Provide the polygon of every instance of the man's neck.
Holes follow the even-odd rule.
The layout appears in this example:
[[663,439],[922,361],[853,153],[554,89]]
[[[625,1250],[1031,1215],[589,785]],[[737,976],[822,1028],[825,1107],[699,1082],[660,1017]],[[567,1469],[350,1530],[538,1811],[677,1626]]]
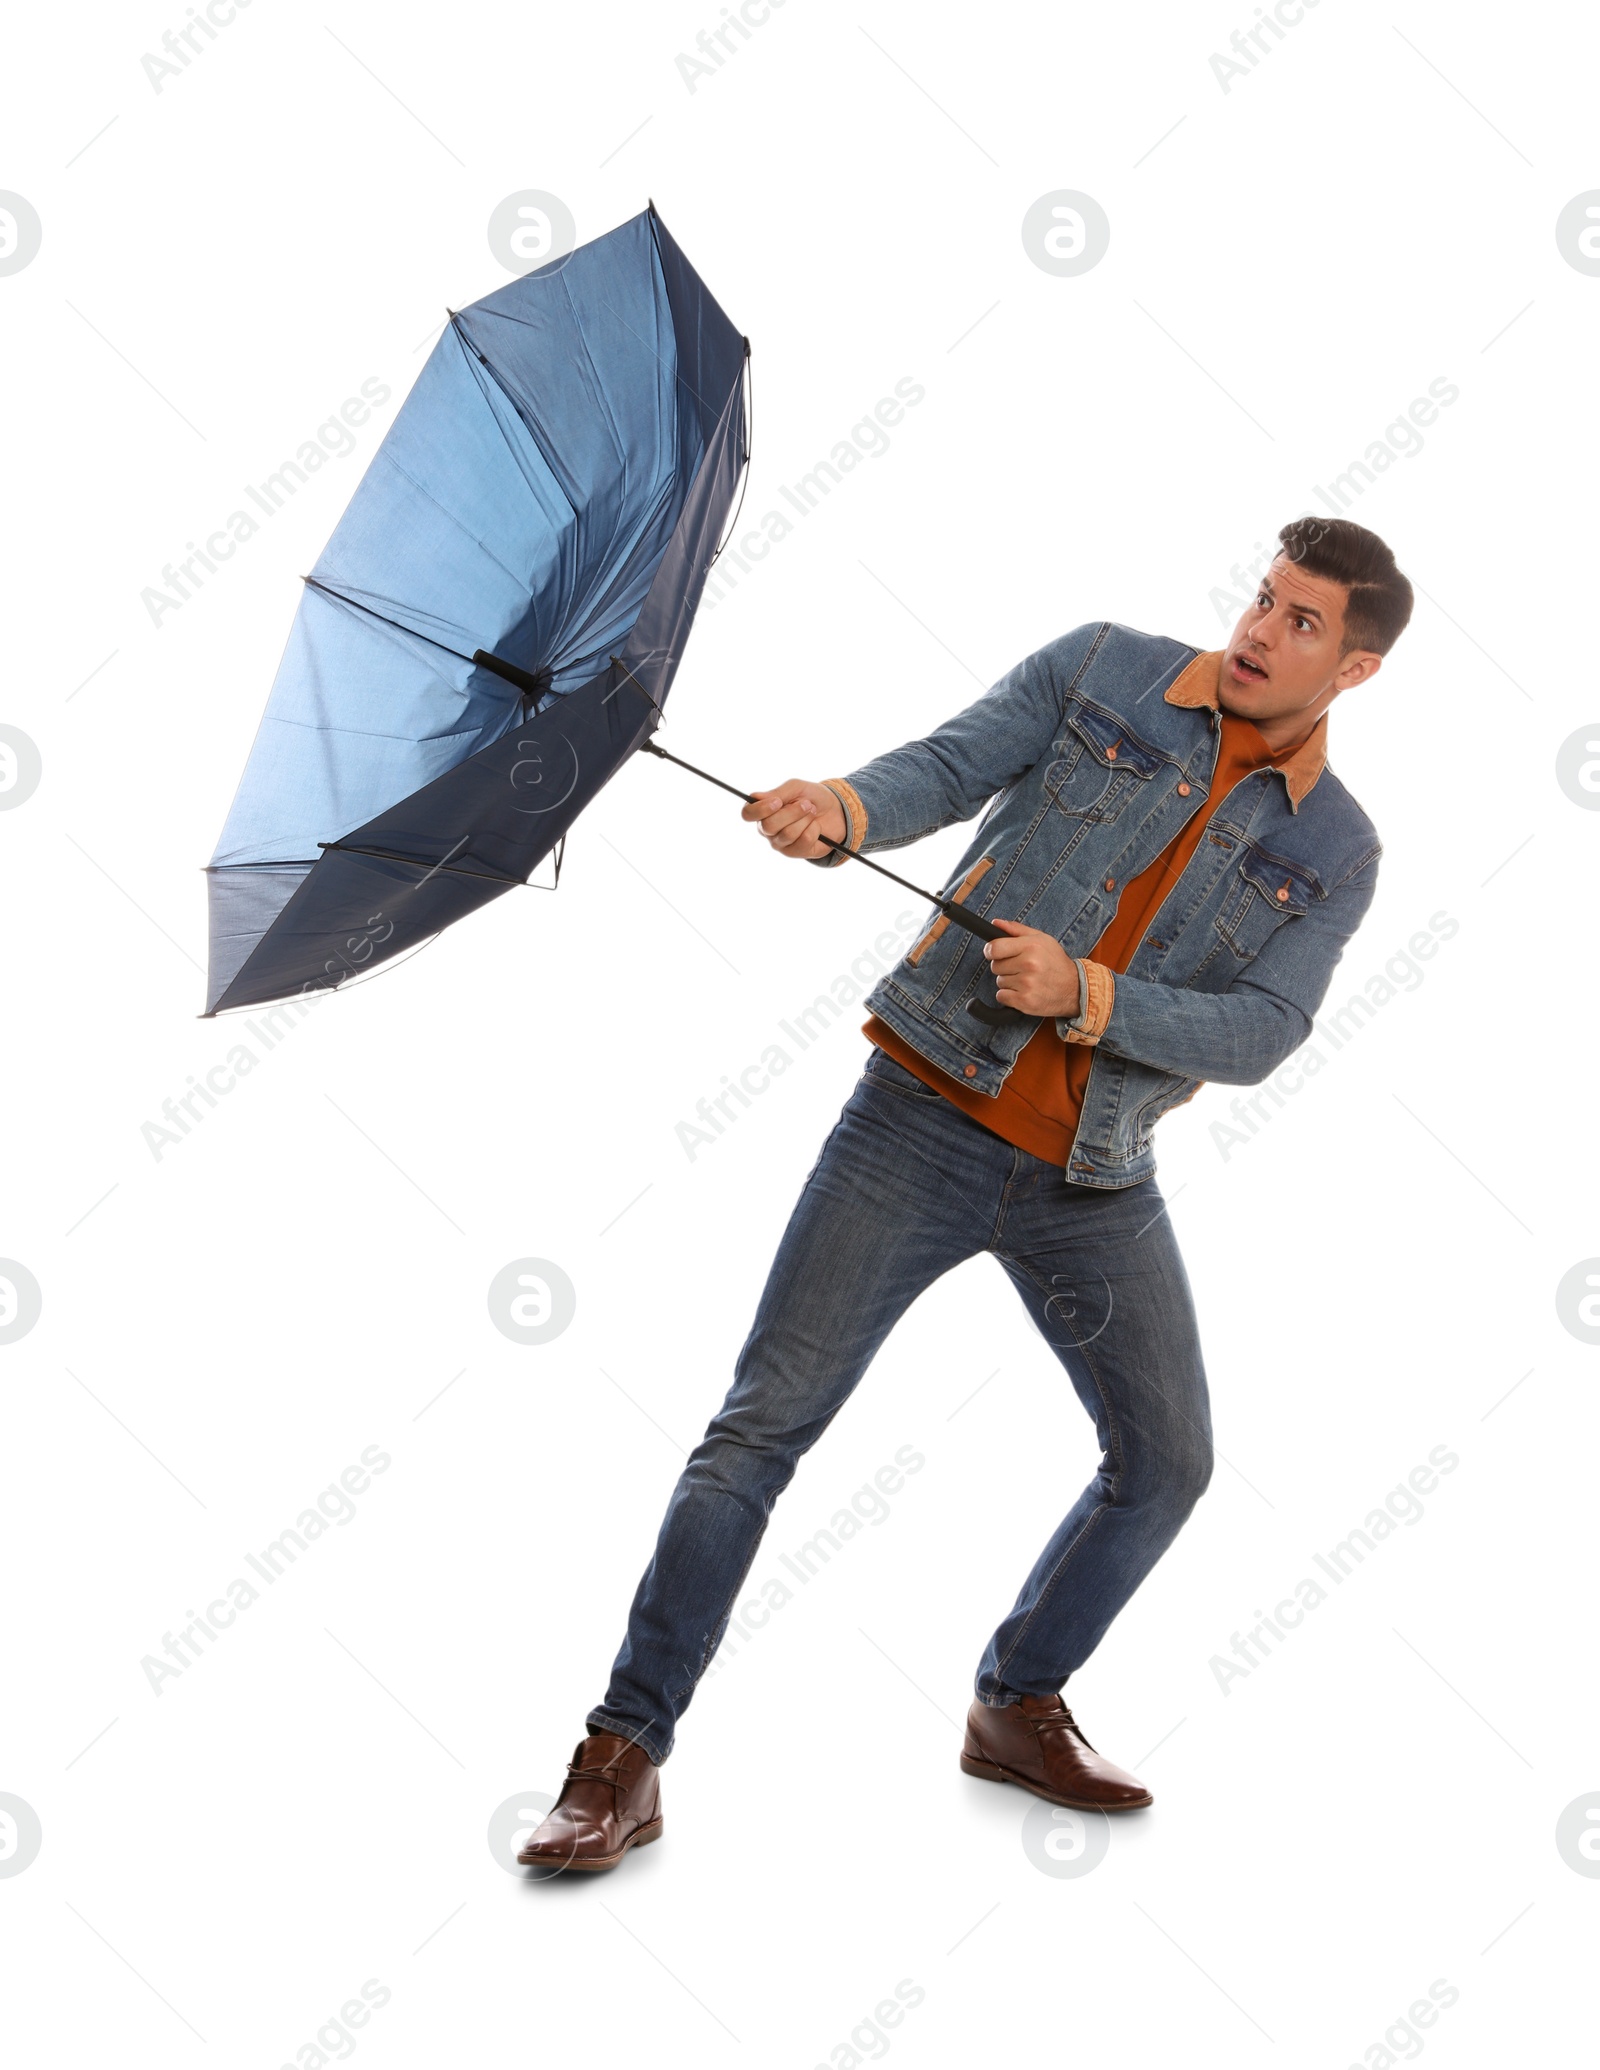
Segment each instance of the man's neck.
[[1247,719],[1264,738],[1274,755],[1293,752],[1309,739],[1331,704],[1332,697],[1319,701],[1308,708],[1271,717],[1252,718],[1246,713],[1234,712],[1219,698],[1220,709],[1231,716]]

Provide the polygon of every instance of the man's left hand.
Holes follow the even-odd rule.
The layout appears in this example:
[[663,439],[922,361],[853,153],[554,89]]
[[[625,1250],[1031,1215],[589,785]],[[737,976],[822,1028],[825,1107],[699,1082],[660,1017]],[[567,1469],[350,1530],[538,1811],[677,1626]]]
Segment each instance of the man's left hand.
[[983,944],[995,977],[999,1003],[1035,1017],[1074,1017],[1079,1011],[1079,984],[1076,964],[1055,936],[1010,920],[996,919],[992,923],[1003,931],[1006,938]]

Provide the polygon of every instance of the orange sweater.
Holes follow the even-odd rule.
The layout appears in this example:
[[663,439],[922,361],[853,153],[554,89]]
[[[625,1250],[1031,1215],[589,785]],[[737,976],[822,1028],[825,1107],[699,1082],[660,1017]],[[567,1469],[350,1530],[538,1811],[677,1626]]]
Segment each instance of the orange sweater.
[[[1064,1043],[1050,1018],[1042,1019],[1023,1047],[997,1096],[977,1092],[927,1060],[873,1013],[863,1025],[863,1032],[905,1067],[1003,1139],[1065,1169],[1067,1163],[1094,1054],[1092,1045]],[[1255,769],[1285,762],[1294,749],[1274,753],[1258,729],[1243,718],[1223,711],[1217,763],[1208,799],[1146,870],[1123,886],[1114,916],[1088,954],[1114,972],[1124,973],[1162,902],[1201,841],[1213,812],[1241,779]]]

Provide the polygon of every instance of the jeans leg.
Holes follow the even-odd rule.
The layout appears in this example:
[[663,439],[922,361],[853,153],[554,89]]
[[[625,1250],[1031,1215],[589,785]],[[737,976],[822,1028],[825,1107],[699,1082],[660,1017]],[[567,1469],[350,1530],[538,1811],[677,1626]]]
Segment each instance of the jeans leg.
[[1153,1179],[1118,1191],[1066,1187],[1059,1170],[1041,1165],[1032,1185],[1013,1189],[998,1249],[1001,1262],[1095,1423],[1102,1454],[1098,1470],[1048,1542],[984,1655],[976,1679],[976,1695],[990,1706],[1056,1692],[1089,1655],[1181,1528],[1211,1477],[1212,1451],[1207,1387],[1189,1285],[1166,1209]]
[[658,1762],[670,1754],[676,1726],[720,1640],[761,1541],[774,1501],[853,1390],[900,1315],[925,1287],[989,1242],[1016,1151],[875,1050],[823,1149],[788,1221],[724,1404],[689,1457],[667,1506],[652,1559],[638,1586],[604,1700],[589,1716],[588,1727],[635,1737]]

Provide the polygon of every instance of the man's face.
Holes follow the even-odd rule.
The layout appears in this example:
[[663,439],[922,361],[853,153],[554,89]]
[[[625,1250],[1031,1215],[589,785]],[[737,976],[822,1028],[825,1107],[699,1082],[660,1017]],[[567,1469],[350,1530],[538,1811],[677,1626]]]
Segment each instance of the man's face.
[[1314,720],[1342,690],[1373,675],[1381,664],[1381,656],[1359,648],[1340,655],[1347,590],[1343,584],[1306,572],[1280,552],[1261,581],[1255,599],[1237,623],[1225,649],[1220,672],[1219,697],[1223,709],[1256,723],[1298,715]]

